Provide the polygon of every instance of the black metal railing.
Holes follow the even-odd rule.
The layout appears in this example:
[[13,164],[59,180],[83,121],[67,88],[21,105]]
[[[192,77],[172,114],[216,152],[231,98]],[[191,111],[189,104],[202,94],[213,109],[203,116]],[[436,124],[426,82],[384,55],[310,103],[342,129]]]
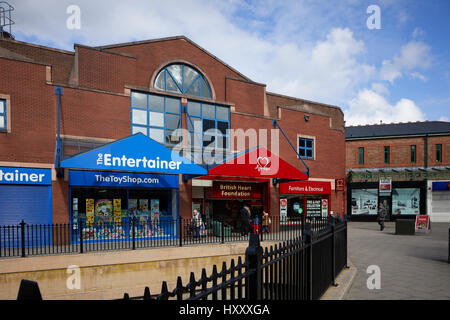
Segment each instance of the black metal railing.
[[201,276],[196,280],[195,274],[191,271],[189,281],[185,286],[181,277],[177,277],[176,287],[169,291],[166,281],[162,281],[161,293],[152,295],[148,286],[144,288],[144,296],[132,297],[125,293],[123,299],[166,300],[318,300],[331,285],[335,285],[335,279],[347,264],[347,219],[336,221],[331,217],[330,222],[323,229],[313,228],[311,221],[305,224],[305,230],[303,235],[263,249],[260,244],[260,237],[256,234],[250,234],[249,245],[246,250],[244,263],[239,256],[237,263],[232,258],[229,269],[224,261],[220,272],[215,264],[211,275],[207,276],[206,269],[202,269]]
[[[24,221],[17,225],[7,226],[0,226],[0,257],[21,257],[52,254],[65,254],[112,250],[131,250],[156,247],[167,247],[249,241],[249,232],[243,232],[242,221],[226,221],[222,219],[204,219],[199,225],[192,219],[180,218],[176,219],[168,218],[150,221],[136,218],[122,219],[121,223],[87,223],[82,219],[76,224],[28,224]],[[289,218],[271,217],[270,224],[263,225],[261,218],[258,224],[251,224],[249,229],[259,236],[260,241],[285,241],[301,237],[306,223],[311,226],[313,232],[317,232],[328,227],[330,219],[321,217],[305,218]]]

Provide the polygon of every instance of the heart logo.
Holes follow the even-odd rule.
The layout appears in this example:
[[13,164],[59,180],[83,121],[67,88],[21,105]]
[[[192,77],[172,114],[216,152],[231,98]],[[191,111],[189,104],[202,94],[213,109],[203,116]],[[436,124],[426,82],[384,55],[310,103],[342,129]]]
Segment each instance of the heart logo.
[[257,159],[257,163],[259,167],[265,168],[270,162],[269,158],[265,157],[258,157]]

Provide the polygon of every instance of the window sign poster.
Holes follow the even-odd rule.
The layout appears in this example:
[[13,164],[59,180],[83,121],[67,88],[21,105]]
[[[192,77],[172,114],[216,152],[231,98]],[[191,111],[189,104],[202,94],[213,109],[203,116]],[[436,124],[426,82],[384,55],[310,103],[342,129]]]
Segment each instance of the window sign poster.
[[379,180],[379,186],[380,194],[390,194],[392,189],[392,179],[390,178],[383,178]]
[[121,210],[121,199],[113,199],[114,221],[115,224],[120,224],[121,222],[122,211]]
[[377,215],[378,199],[378,189],[352,189],[352,215]]
[[149,215],[148,199],[139,199],[139,204],[138,211],[141,224],[142,223],[146,222],[147,219]]
[[128,209],[130,217],[135,216],[137,216],[137,199],[129,199],[128,204]]
[[287,199],[280,199],[280,219],[282,220],[286,219],[287,215],[288,203]]
[[73,198],[72,211],[72,223],[73,229],[77,229],[78,227],[78,198]]
[[110,223],[112,222],[113,210],[113,204],[111,200],[107,199],[100,199],[95,201],[95,210],[97,223]]
[[306,213],[307,217],[321,217],[322,213],[322,199],[307,199],[306,204]]
[[322,217],[328,217],[328,200],[326,199],[322,199]]
[[393,190],[392,197],[392,211],[394,215],[420,215],[420,188],[397,188]]
[[95,203],[94,199],[86,199],[86,223],[88,224],[92,224],[94,223],[94,219]]

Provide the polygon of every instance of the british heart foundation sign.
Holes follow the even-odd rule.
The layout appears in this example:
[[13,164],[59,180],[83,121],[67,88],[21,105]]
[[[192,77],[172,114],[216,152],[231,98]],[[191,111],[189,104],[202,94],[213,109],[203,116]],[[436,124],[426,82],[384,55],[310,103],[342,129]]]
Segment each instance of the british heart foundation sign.
[[259,184],[251,183],[225,182],[217,181],[213,181],[213,193],[212,198],[229,199],[261,199],[261,188]]

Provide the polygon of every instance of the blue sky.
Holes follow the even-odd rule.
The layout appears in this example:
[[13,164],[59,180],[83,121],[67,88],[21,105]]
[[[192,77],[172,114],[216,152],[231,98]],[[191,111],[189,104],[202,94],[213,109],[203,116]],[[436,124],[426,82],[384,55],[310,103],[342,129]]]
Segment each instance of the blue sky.
[[[74,42],[89,45],[101,45],[179,35],[185,35],[204,48],[255,81],[267,84],[268,91],[339,106],[343,109],[347,125],[433,120],[450,121],[450,18],[450,0],[421,1],[403,0],[339,0],[334,1],[318,0],[253,1],[237,0],[133,1],[41,0],[8,0],[15,7],[13,32],[18,40],[71,50]],[[65,11],[73,4],[81,8],[80,29],[72,30],[66,27],[70,15]],[[380,10],[380,29],[369,29],[366,23],[374,11],[366,12],[369,5],[376,5]]]

